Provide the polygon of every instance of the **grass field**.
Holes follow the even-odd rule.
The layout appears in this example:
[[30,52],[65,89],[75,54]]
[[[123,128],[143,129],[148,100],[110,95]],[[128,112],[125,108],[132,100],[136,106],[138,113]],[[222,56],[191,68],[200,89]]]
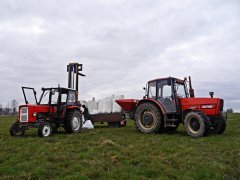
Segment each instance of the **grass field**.
[[182,125],[174,134],[163,134],[147,135],[137,132],[134,127],[132,121],[129,121],[127,127],[121,128],[108,128],[105,126],[98,126],[93,130],[85,130],[78,134],[64,134],[63,131],[48,138],[38,138],[36,128],[29,131],[22,137],[11,137],[9,133],[9,128],[15,117],[0,117],[0,179],[26,178],[41,179],[49,178],[64,179],[240,179],[240,114],[230,114],[227,129],[223,135],[211,135],[204,138],[194,139],[186,135]]

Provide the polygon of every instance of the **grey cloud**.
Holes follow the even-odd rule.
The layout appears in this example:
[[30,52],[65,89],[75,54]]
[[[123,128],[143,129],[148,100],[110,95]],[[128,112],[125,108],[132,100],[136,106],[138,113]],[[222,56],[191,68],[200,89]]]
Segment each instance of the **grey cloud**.
[[209,91],[214,90],[216,95],[225,99],[227,108],[231,107],[240,111],[239,98],[239,80],[240,76],[238,64],[239,59],[240,31],[239,19],[240,15],[240,3],[236,0],[227,1],[221,0],[208,1],[204,0],[193,1],[187,0],[181,1],[160,1],[136,0],[130,1],[122,0],[109,1],[105,0],[87,1],[70,0],[34,1],[28,0],[22,1],[12,0],[2,1],[0,5],[0,60],[1,64],[0,77],[1,86],[6,88],[1,89],[0,103],[7,103],[12,97],[22,101],[20,85],[35,86],[38,90],[43,86],[55,86],[59,83],[64,87],[67,83],[66,64],[76,60],[84,64],[84,72],[88,76],[80,80],[80,93],[82,98],[99,97],[110,95],[114,93],[121,93],[128,97],[141,98],[143,94],[142,88],[149,79],[165,76],[176,76],[180,78],[191,75],[198,96],[208,96]]

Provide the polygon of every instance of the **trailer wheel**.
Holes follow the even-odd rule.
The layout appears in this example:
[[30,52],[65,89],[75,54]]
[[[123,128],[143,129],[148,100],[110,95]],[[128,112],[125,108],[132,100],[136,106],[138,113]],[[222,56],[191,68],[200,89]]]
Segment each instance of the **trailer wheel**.
[[154,104],[150,103],[144,103],[142,104],[141,104],[137,107],[135,115],[135,123],[136,129],[142,132],[147,134],[156,133],[162,128],[162,117],[161,113],[157,107]]
[[187,114],[184,120],[185,129],[186,129],[188,135],[190,135],[192,137],[196,138],[206,136],[210,133],[209,132],[210,124],[207,118],[203,113],[199,112],[191,112]]
[[51,135],[53,131],[53,128],[51,124],[52,123],[46,122],[44,124],[39,126],[38,131],[38,136],[41,137],[47,137]]
[[220,118],[218,119],[213,120],[215,121],[212,132],[215,134],[222,134],[225,130],[227,125],[225,120]]
[[19,123],[17,122],[16,122],[12,124],[10,128],[10,135],[13,136],[22,136],[25,132],[25,130],[24,130],[19,127]]
[[82,117],[79,111],[77,110],[73,111],[70,111],[67,115],[67,117],[65,121],[64,128],[67,133],[76,133],[80,132],[80,131],[82,127]]

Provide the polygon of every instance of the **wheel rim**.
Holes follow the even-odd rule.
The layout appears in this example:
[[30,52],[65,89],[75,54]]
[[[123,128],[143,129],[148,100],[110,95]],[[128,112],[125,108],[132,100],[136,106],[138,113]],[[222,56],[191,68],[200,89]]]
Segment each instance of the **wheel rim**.
[[80,127],[80,118],[78,117],[74,117],[72,123],[73,130],[78,130]]
[[149,110],[145,111],[141,114],[140,120],[140,124],[143,129],[148,130],[153,128],[156,124],[156,119],[153,113]]
[[195,118],[191,118],[188,124],[188,128],[191,133],[198,133],[200,129],[201,126],[199,121]]
[[51,129],[49,125],[45,125],[43,128],[42,133],[44,137],[45,135],[45,137],[50,135],[51,131]]
[[15,134],[18,136],[22,135],[23,130],[17,130],[16,129]]

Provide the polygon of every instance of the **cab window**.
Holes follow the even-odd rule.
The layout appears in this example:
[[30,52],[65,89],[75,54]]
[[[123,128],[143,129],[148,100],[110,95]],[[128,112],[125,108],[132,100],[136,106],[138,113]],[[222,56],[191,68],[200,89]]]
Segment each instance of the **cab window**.
[[76,98],[76,95],[74,91],[69,91],[67,103],[71,104],[75,102]]
[[148,98],[151,98],[156,99],[156,93],[157,95],[156,90],[156,82],[152,82],[148,84]]

